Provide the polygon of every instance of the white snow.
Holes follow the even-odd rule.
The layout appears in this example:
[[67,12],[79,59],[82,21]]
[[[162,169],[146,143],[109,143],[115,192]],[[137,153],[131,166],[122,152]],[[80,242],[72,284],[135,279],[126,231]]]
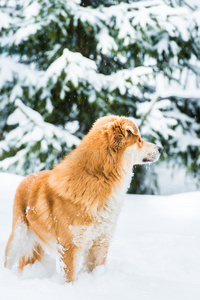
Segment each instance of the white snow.
[[26,267],[23,274],[19,274],[16,269],[8,270],[3,267],[3,259],[6,243],[11,230],[12,214],[12,207],[15,190],[22,178],[15,175],[0,173],[0,300],[47,299],[90,300],[111,299],[119,300],[123,299],[132,300],[200,300],[200,294],[199,280],[200,274],[200,192],[189,193],[167,196],[126,195],[124,205],[118,223],[115,235],[112,241],[106,265],[96,268],[93,273],[80,272],[77,283],[69,284],[63,282],[60,275],[56,273],[56,262],[50,257],[46,256],[43,262]]
[[[17,62],[18,57],[6,57],[5,55],[1,55],[0,60],[0,88],[2,88],[5,84],[6,86],[6,82],[12,82],[13,78],[17,76],[20,82],[23,82],[23,84],[31,87],[34,86],[34,89],[37,84],[39,80],[40,76],[42,76],[43,72],[44,71],[37,71],[33,69],[33,68],[29,66],[25,66]],[[22,92],[21,87],[22,86],[18,86],[16,90],[14,91],[15,95],[12,95],[12,100],[17,99],[14,97],[21,97]]]
[[151,165],[151,167],[147,171],[149,174],[149,178],[151,175],[151,171],[155,172],[157,175],[157,182],[159,189],[159,194],[165,195],[169,195],[177,193],[185,193],[197,191],[199,182],[199,178],[198,177],[194,177],[192,173],[188,172],[186,168],[185,167],[180,165],[176,162],[172,160],[173,161],[163,161],[158,164]]
[[80,140],[69,132],[59,127],[57,127],[50,123],[44,121],[41,115],[37,112],[23,104],[21,100],[18,99],[15,101],[16,109],[8,118],[8,124],[11,125],[19,124],[20,125],[10,132],[3,141],[0,141],[0,154],[2,150],[7,150],[9,146],[13,147],[14,145],[18,147],[25,147],[20,151],[13,157],[9,157],[4,159],[0,161],[0,166],[2,170],[6,170],[13,171],[15,167],[17,171],[20,175],[23,169],[23,164],[27,161],[27,157],[28,153],[31,155],[36,155],[38,160],[38,164],[41,164],[40,169],[41,171],[45,164],[40,161],[40,153],[31,151],[31,147],[36,143],[40,143],[39,149],[45,152],[48,148],[52,148],[57,151],[62,151],[61,143],[65,143],[67,147],[77,146],[80,142]]
[[2,28],[8,28],[9,26],[12,22],[12,18],[8,15],[0,11],[0,30],[2,30]]
[[97,50],[102,52],[105,55],[109,55],[111,50],[113,50],[117,51],[118,47],[114,39],[110,36],[107,28],[105,26],[104,29],[103,27],[97,36],[97,37],[99,41],[97,46]]

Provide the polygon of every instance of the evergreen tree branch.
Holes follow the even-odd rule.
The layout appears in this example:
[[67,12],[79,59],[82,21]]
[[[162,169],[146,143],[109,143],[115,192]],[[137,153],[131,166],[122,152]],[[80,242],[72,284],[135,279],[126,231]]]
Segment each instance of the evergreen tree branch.
[[192,70],[195,74],[199,76],[200,74],[200,67],[197,66],[192,64],[185,60],[184,59],[184,64],[182,64],[188,68],[188,69]]
[[160,96],[158,96],[153,100],[152,101],[148,111],[146,113],[142,118],[141,120],[140,127],[141,129],[143,125],[148,116],[151,112],[155,104],[160,100]]

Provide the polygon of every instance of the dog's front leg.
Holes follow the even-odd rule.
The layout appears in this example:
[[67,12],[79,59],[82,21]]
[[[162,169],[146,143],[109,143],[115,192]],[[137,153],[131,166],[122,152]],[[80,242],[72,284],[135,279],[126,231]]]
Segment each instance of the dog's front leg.
[[105,264],[107,256],[109,244],[109,240],[107,237],[103,236],[99,237],[93,241],[93,245],[92,246],[89,250],[86,256],[85,262],[85,266],[86,266],[88,271],[91,272],[92,272],[95,267],[101,265]]
[[65,275],[65,280],[68,282],[72,282],[76,281],[77,269],[78,260],[79,256],[79,249],[73,244],[69,245],[66,245],[60,249],[59,250],[61,261],[62,261],[61,266],[63,268]]

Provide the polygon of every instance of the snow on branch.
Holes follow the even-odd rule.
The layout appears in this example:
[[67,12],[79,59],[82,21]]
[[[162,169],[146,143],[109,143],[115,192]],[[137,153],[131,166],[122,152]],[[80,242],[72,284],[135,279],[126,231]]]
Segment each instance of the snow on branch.
[[[29,141],[42,141],[44,149],[43,150],[47,149],[48,145],[49,144],[53,143],[54,148],[61,152],[61,147],[59,143],[66,143],[70,149],[73,145],[76,146],[80,143],[80,140],[76,137],[72,135],[67,131],[55,126],[52,124],[45,122],[40,114],[32,109],[24,105],[21,100],[17,99],[15,103],[17,108],[14,113],[9,116],[7,124],[10,125],[19,124],[20,128],[24,128],[24,134],[22,139],[18,145],[19,147],[25,143]],[[27,127],[30,123],[30,130],[27,130]],[[58,141],[59,142],[54,141],[54,139]]]
[[[131,94],[136,96],[141,96],[141,92],[138,86],[142,86],[148,80],[149,83],[154,81],[153,76],[153,69],[150,67],[145,67],[143,66],[135,68],[131,70],[123,69],[125,70],[120,70],[110,75],[105,75],[98,73],[97,66],[95,62],[85,57],[79,53],[72,52],[67,49],[65,49],[60,57],[52,63],[45,73],[43,77],[38,84],[42,88],[48,87],[51,88],[52,84],[57,84],[58,82],[62,82],[62,86],[60,94],[60,98],[63,99],[65,95],[70,89],[71,85],[78,89],[78,93],[87,90],[91,92],[89,95],[89,100],[92,102],[96,100],[98,94],[104,90],[111,92],[118,90],[121,95],[125,95],[127,91]],[[94,97],[94,92],[96,96]],[[107,96],[109,99],[109,94]],[[62,81],[59,79],[62,78]]]
[[4,170],[11,170],[15,168],[19,174],[23,174],[24,165],[30,165],[29,171],[31,172],[35,169],[35,165],[40,170],[48,167],[57,162],[58,157],[62,151],[68,152],[72,146],[76,146],[80,143],[79,139],[68,132],[62,129],[44,121],[41,115],[37,112],[23,104],[21,100],[18,99],[15,101],[16,109],[9,117],[7,123],[9,125],[14,125],[18,124],[18,126],[7,134],[5,140],[0,142],[0,148],[8,154],[17,151],[16,155],[3,159],[0,163],[0,168]]

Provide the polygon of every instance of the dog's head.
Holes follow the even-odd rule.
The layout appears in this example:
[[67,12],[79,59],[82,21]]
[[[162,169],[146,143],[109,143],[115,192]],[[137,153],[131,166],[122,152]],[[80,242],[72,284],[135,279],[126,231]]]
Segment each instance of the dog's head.
[[151,163],[157,161],[159,158],[162,148],[152,143],[147,142],[142,139],[139,132],[137,125],[131,120],[127,118],[123,117],[113,116],[104,117],[97,120],[93,125],[92,130],[98,129],[105,133],[108,144],[110,150],[116,153],[124,153],[124,155],[130,163],[134,165],[138,164],[142,164]]

